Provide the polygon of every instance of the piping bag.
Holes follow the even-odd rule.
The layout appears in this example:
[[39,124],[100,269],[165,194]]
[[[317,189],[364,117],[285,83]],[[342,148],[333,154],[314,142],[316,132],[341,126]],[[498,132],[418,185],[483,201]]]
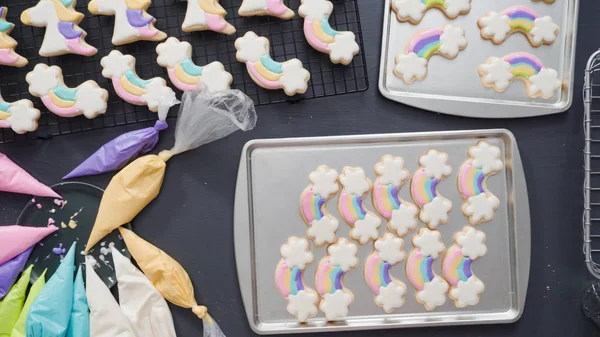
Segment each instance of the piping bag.
[[0,336],[5,337],[10,336],[15,325],[23,308],[26,297],[26,292],[29,284],[31,272],[33,265],[30,265],[22,274],[18,282],[14,285],[0,304]]
[[40,182],[11,160],[4,154],[0,152],[0,191],[32,195],[42,197],[51,197],[61,199],[63,198],[55,192],[49,187]]
[[24,305],[17,321],[14,326],[10,337],[26,337],[25,329],[26,321],[30,308],[40,292],[45,286],[45,275],[47,270],[44,270],[42,274],[38,278],[31,287],[28,294]]
[[[33,245],[26,250],[0,266],[0,300],[8,293],[16,279],[23,269],[33,249]],[[2,306],[0,301],[0,309]],[[0,332],[0,337],[3,335]]]
[[72,310],[66,337],[90,337],[90,317],[83,275],[82,265],[80,265],[77,272],[74,283],[73,301]]
[[225,137],[238,130],[247,131],[253,129],[256,124],[257,118],[252,100],[239,90],[228,89],[212,93],[205,91],[200,92],[192,91],[184,93],[175,132],[175,143],[172,149],[163,151],[156,155],[147,155],[137,159],[123,169],[112,178],[103,195],[95,222],[85,249],[86,253],[105,236],[122,225],[129,222],[158,195],[163,181],[167,161],[173,156]]
[[5,263],[28,249],[50,234],[58,230],[58,227],[53,225],[46,227],[31,227],[15,225],[9,226],[0,226],[0,265]]

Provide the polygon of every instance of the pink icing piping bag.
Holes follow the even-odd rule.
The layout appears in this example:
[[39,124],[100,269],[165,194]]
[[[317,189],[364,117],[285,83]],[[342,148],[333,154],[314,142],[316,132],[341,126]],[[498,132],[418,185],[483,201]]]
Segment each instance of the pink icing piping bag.
[[58,230],[58,227],[54,226],[44,227],[30,227],[14,225],[12,226],[0,226],[0,264],[3,264],[20,254],[50,234]]
[[16,164],[4,154],[0,152],[0,191],[33,195],[41,197],[50,197],[62,199],[62,197],[55,192],[49,187],[43,184],[33,177],[22,168]]

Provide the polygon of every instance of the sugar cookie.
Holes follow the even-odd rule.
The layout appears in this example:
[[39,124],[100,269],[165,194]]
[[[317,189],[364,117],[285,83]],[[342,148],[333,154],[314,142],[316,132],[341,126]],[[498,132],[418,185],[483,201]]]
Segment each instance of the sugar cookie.
[[321,165],[314,171],[310,173],[309,177],[310,183],[301,194],[299,204],[300,214],[305,223],[309,226],[307,232],[307,236],[314,242],[317,247],[336,242],[336,232],[339,227],[339,221],[327,211],[327,201],[339,192],[338,175],[337,171],[329,168],[325,165]]
[[360,49],[356,40],[354,33],[350,31],[337,31],[331,28],[328,20],[333,10],[333,5],[330,1],[324,0],[302,0],[302,4],[299,8],[299,13],[304,19],[304,33],[308,43],[315,49],[324,53],[329,54],[331,62],[335,64],[342,64],[347,65],[352,62],[354,56],[357,55]]
[[462,28],[450,25],[446,25],[441,29],[430,29],[421,31],[415,34],[406,46],[404,52],[399,54],[395,58],[395,66],[393,71],[396,76],[404,80],[407,84],[411,84],[416,81],[425,79],[427,75],[429,59],[434,55],[440,55],[446,58],[451,59],[456,58],[459,52],[467,47],[467,41],[465,37],[465,32]]
[[45,34],[39,52],[40,55],[46,57],[58,56],[66,54],[75,54],[87,56],[91,56],[97,53],[97,49],[89,45],[85,40],[87,33],[78,26],[85,16],[75,10],[76,0],[40,0],[35,6],[28,9],[21,13],[21,20],[23,24],[38,27],[45,27]]
[[540,97],[546,99],[550,98],[561,88],[562,83],[556,70],[549,68],[545,68],[542,62],[535,56],[526,52],[515,52],[507,55],[501,58],[493,57],[488,58],[486,62],[478,67],[478,72],[483,85],[498,92],[504,92],[514,80],[519,80],[524,83],[527,94],[530,98],[535,98]]
[[81,84],[75,88],[69,88],[64,84],[62,71],[60,67],[54,66],[49,67],[45,64],[40,63],[35,66],[33,70],[26,75],[26,80],[29,85],[29,91],[33,96],[40,97],[42,101],[48,110],[57,115],[63,117],[72,117],[83,115],[89,119],[94,118],[106,112],[107,108],[108,92],[104,89],[99,87],[95,81],[89,80]]
[[548,4],[552,4],[557,0],[532,0],[535,2],[542,2]]
[[230,88],[233,78],[231,74],[225,70],[223,64],[216,61],[204,66],[197,66],[192,60],[192,47],[190,43],[184,41],[182,42],[174,37],[170,37],[164,42],[160,44],[155,48],[158,55],[157,63],[167,69],[171,82],[179,89],[183,91],[191,91],[198,90],[202,87],[210,92],[214,92]]
[[472,262],[486,254],[487,248],[485,241],[486,236],[483,232],[476,230],[472,227],[467,226],[460,232],[454,234],[454,244],[447,251],[443,259],[442,266],[443,275],[451,286],[449,293],[449,297],[454,300],[455,306],[459,308],[476,305],[485,289],[484,283],[474,275],[471,269]]
[[385,312],[390,313],[396,308],[401,307],[404,303],[404,295],[407,289],[404,283],[394,278],[390,274],[390,270],[393,265],[397,264],[405,259],[405,253],[403,249],[404,241],[390,233],[385,233],[383,237],[376,240],[374,244],[375,251],[367,257],[364,267],[364,277],[370,289],[375,295],[374,301],[378,306],[382,307]]
[[106,78],[111,79],[116,93],[124,100],[135,105],[147,105],[150,111],[157,112],[161,99],[167,96],[175,95],[172,89],[168,87],[165,80],[159,77],[156,77],[149,80],[144,80],[138,77],[135,70],[136,59],[130,55],[124,55],[117,50],[113,50],[109,55],[101,58],[101,64],[103,68],[102,75]]
[[414,248],[407,259],[406,266],[406,274],[410,283],[417,289],[416,297],[417,301],[425,306],[425,309],[429,311],[434,310],[436,307],[441,306],[446,302],[446,294],[449,290],[449,286],[447,282],[433,271],[433,261],[441,254],[445,251],[445,246],[442,241],[440,232],[425,228],[421,228],[418,234],[413,237],[412,241]]
[[234,34],[236,30],[235,27],[228,23],[224,18],[227,13],[219,3],[219,0],[190,0],[186,2],[188,3],[185,17],[182,26],[182,30],[186,32],[209,30],[222,33],[229,35]]
[[34,108],[33,104],[30,100],[24,99],[10,103],[5,101],[0,94],[0,128],[11,128],[16,134],[22,134],[35,131],[38,127],[38,121],[40,117],[40,111]]
[[448,214],[452,207],[452,203],[447,199],[440,195],[438,191],[438,183],[452,173],[452,167],[447,163],[448,155],[435,149],[430,149],[423,155],[419,157],[420,168],[415,173],[411,181],[411,195],[417,206],[421,209],[419,217],[429,228],[434,229],[440,225],[448,222]]
[[282,257],[276,268],[275,275],[275,283],[280,293],[288,303],[286,308],[289,313],[297,317],[298,321],[305,322],[309,318],[316,316],[318,312],[317,306],[319,298],[316,292],[312,289],[305,286],[303,278],[303,271],[314,260],[314,256],[310,251],[310,246],[307,240],[303,238],[290,237],[287,242],[281,247],[280,252]]
[[492,220],[499,205],[499,199],[487,189],[486,182],[489,177],[499,172],[504,168],[504,164],[500,158],[502,153],[499,148],[489,144],[486,140],[481,140],[476,145],[469,148],[468,151],[469,159],[460,167],[457,180],[459,191],[463,200],[465,201],[462,207],[462,211],[468,218],[470,224],[475,225]]
[[352,228],[350,232],[350,236],[361,244],[365,244],[379,237],[379,228],[381,224],[381,219],[371,211],[364,208],[364,200],[370,190],[372,185],[371,181],[367,178],[363,169],[359,167],[344,167],[343,171],[339,178],[342,188],[338,204],[339,211],[343,218]]
[[255,83],[266,89],[283,89],[286,95],[291,96],[305,93],[308,88],[308,82],[310,79],[310,74],[303,66],[301,61],[295,58],[282,63],[274,61],[269,54],[269,42],[267,38],[257,36],[253,31],[249,31],[243,36],[235,40],[236,57],[239,62],[245,63],[249,74]]
[[511,35],[517,33],[524,34],[532,46],[537,47],[545,44],[550,45],[554,43],[559,33],[559,26],[554,22],[550,16],[541,17],[533,10],[525,6],[518,5],[510,7],[500,13],[492,11],[487,13],[484,17],[479,18],[477,22],[481,32],[481,38],[489,40],[498,45],[502,43]]
[[411,230],[416,228],[418,224],[417,220],[418,208],[414,205],[400,198],[400,189],[410,177],[410,173],[404,166],[404,159],[401,157],[394,157],[390,155],[384,155],[379,163],[375,164],[375,170],[377,177],[373,186],[372,197],[373,204],[378,213],[388,220],[387,226],[389,230],[401,237],[405,235]]
[[154,26],[156,19],[146,12],[151,4],[151,0],[91,0],[88,5],[88,9],[92,14],[99,15],[115,15],[115,20],[112,41],[113,45],[117,46],[142,40],[149,41],[159,41],[164,40],[167,36],[164,32],[157,30]]
[[319,308],[325,315],[328,322],[345,318],[348,314],[350,305],[354,299],[354,294],[347,288],[343,285],[343,278],[346,273],[357,266],[359,262],[357,255],[358,249],[357,245],[349,241],[344,238],[340,238],[336,243],[327,247],[327,255],[321,259],[315,273],[315,283],[317,291],[321,298]]
[[0,7],[0,65],[12,66],[17,67],[22,67],[28,64],[28,60],[15,52],[15,49],[18,44],[16,40],[15,40],[9,35],[13,29],[15,25],[5,20],[8,11],[8,7]]
[[294,17],[295,13],[285,5],[283,0],[242,0],[242,3],[239,9],[238,14],[241,16],[273,16],[277,17],[281,19],[290,19]]
[[396,14],[397,20],[401,22],[409,22],[414,25],[419,24],[426,12],[433,8],[440,10],[448,19],[454,19],[461,15],[465,15],[469,13],[471,9],[471,0],[392,0],[391,3],[392,9]]

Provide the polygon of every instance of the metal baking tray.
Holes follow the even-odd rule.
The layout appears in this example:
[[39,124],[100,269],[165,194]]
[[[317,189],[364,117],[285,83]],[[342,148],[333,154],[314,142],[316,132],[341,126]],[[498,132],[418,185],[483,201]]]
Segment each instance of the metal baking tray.
[[[237,183],[234,217],[235,256],[241,293],[250,327],[258,334],[276,334],[431,326],[514,322],[521,316],[524,306],[530,268],[530,218],[526,183],[516,142],[509,130],[491,130],[459,131],[258,140],[249,141],[242,151]],[[361,166],[371,180],[375,179],[373,168],[383,155],[390,154],[403,157],[408,170],[412,173],[418,168],[418,157],[431,147],[448,153],[453,170],[452,175],[439,184],[440,193],[453,202],[449,223],[438,227],[447,247],[451,246],[453,234],[469,223],[461,211],[462,200],[457,189],[456,175],[460,166],[467,158],[467,149],[483,138],[502,149],[506,169],[488,179],[487,186],[502,201],[493,221],[476,226],[487,235],[488,254],[473,263],[474,273],[487,285],[478,305],[458,310],[451,299],[430,313],[416,301],[414,288],[407,280],[402,262],[390,269],[393,276],[408,284],[404,305],[391,314],[387,314],[373,302],[373,295],[365,282],[362,269],[365,259],[373,250],[372,242],[359,248],[360,265],[345,276],[344,283],[355,295],[348,317],[342,321],[328,323],[322,313],[302,325],[286,311],[286,301],[280,296],[275,285],[274,272],[280,257],[280,247],[291,236],[305,237],[306,227],[298,212],[298,201],[301,193],[308,184],[308,174],[318,166],[324,164],[341,172],[343,166]],[[319,260],[325,255],[325,247],[317,248],[311,242],[311,249],[316,259],[304,272],[305,283],[314,289],[314,272]],[[328,210],[340,220],[336,196],[329,204]],[[412,250],[411,239],[417,229],[404,236],[406,254]],[[338,237],[349,237],[349,226],[341,221]],[[411,200],[409,190],[405,185],[400,194],[405,200]],[[434,265],[435,271],[440,271],[442,258],[438,258]],[[369,196],[364,203],[369,209],[373,209]],[[381,225],[380,236],[387,230],[386,225]]]
[[[436,112],[469,117],[488,118],[511,118],[537,116],[563,112],[571,106],[573,95],[576,32],[577,28],[579,0],[565,0],[549,5],[542,1],[536,2],[529,0],[473,0],[470,13],[449,21],[439,10],[433,9],[427,12],[419,25],[398,22],[390,6],[391,0],[385,0],[385,6],[379,84],[380,91],[386,98],[409,105]],[[514,81],[505,92],[501,93],[482,85],[476,68],[490,57],[501,57],[513,52],[528,52],[538,56],[545,66],[554,69],[562,76],[563,88],[550,99],[531,99],[526,93],[522,81]],[[425,29],[440,28],[447,23],[462,27],[465,31],[468,45],[453,61],[438,55],[431,57],[427,78],[409,85],[393,74],[394,56],[403,51],[412,34]],[[555,23],[561,27],[557,40],[550,46],[546,45],[536,48],[532,47],[523,34],[510,35],[504,43],[497,45],[481,38],[477,19],[492,11],[501,11],[513,5],[525,5],[543,16],[551,16]]]

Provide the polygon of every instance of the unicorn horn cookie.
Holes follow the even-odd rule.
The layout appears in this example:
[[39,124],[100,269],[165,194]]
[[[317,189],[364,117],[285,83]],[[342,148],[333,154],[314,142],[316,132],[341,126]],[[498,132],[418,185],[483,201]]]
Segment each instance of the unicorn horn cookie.
[[241,16],[273,16],[277,17],[281,19],[290,19],[294,17],[295,13],[285,5],[283,0],[243,0],[238,13]]
[[89,119],[95,118],[97,116],[106,112],[107,108],[108,92],[104,89],[99,87],[95,81],[89,80],[81,84],[75,88],[70,88],[65,85],[63,81],[63,76],[61,68],[54,66],[49,67],[45,64],[41,63],[36,65],[34,69],[26,75],[26,80],[29,85],[29,91],[33,96],[40,97],[45,106],[53,113],[62,117],[72,117],[83,115]]
[[331,62],[335,64],[342,64],[347,65],[352,62],[353,58],[360,50],[353,32],[347,31],[337,31],[331,28],[328,20],[333,10],[333,5],[330,1],[324,0],[302,0],[302,4],[299,8],[299,13],[304,19],[304,33],[309,44],[315,49],[324,53],[329,54]]
[[210,92],[214,92],[230,88],[233,78],[231,74],[225,70],[223,64],[216,61],[204,66],[197,66],[192,60],[192,47],[190,43],[180,41],[174,37],[170,37],[164,42],[158,45],[156,49],[158,56],[157,63],[167,69],[171,82],[179,89],[183,91],[192,91],[204,88]]
[[546,99],[550,98],[561,88],[562,84],[558,74],[554,69],[544,67],[543,63],[535,56],[526,52],[515,52],[507,55],[501,58],[493,57],[488,58],[486,62],[478,67],[478,71],[482,84],[486,87],[491,88],[498,92],[502,92],[506,91],[511,83],[516,80],[521,80],[525,85],[527,95],[531,98],[535,98],[540,97]]
[[449,293],[450,298],[454,300],[455,306],[459,308],[476,305],[479,301],[480,295],[484,292],[485,288],[484,283],[474,275],[471,269],[472,262],[486,254],[487,248],[485,241],[486,235],[482,232],[468,226],[454,235],[454,243],[447,251],[443,259],[442,268],[444,277],[450,283],[451,287]]
[[9,35],[13,29],[15,25],[5,20],[8,11],[8,7],[0,7],[0,65],[12,66],[17,67],[22,67],[28,64],[28,60],[23,57],[15,52],[15,49],[18,43]]
[[40,0],[35,6],[25,10],[21,15],[21,20],[23,24],[37,27],[46,27],[45,33],[39,53],[42,56],[47,57],[58,56],[66,54],[75,54],[87,56],[95,55],[98,50],[85,42],[86,32],[81,29],[78,25],[83,19],[84,15],[75,10],[76,0]]
[[164,40],[167,36],[164,32],[157,30],[154,26],[156,19],[146,12],[151,4],[151,0],[91,0],[88,5],[88,9],[92,14],[99,15],[115,15],[115,21],[112,40],[113,45],[117,46],[142,40],[151,41],[159,41]]
[[465,37],[465,33],[462,28],[449,25],[445,25],[442,29],[431,29],[420,31],[413,36],[405,48],[405,52],[398,54],[395,58],[395,66],[393,71],[396,76],[404,80],[407,84],[411,84],[416,81],[425,79],[427,77],[428,63],[430,58],[434,55],[441,55],[447,59],[455,59],[459,52],[467,47],[467,41]]
[[314,256],[310,251],[310,246],[307,240],[303,238],[289,237],[287,244],[282,245],[280,252],[282,257],[276,268],[275,275],[275,283],[280,293],[288,303],[286,308],[289,313],[297,317],[298,321],[305,322],[309,318],[316,316],[318,312],[317,306],[319,298],[316,292],[312,289],[305,286],[303,278],[303,270],[314,260]]
[[442,11],[447,18],[454,19],[461,15],[465,15],[469,13],[471,9],[471,0],[392,0],[391,3],[392,9],[396,14],[398,21],[403,22],[409,22],[414,25],[419,24],[427,11],[433,8],[436,8]]
[[40,117],[40,111],[34,108],[33,103],[29,100],[25,99],[10,103],[6,102],[0,94],[0,128],[11,128],[15,133],[20,134],[28,132],[32,132],[36,130],[38,126],[38,121]]
[[186,32],[210,30],[230,35],[235,33],[236,29],[224,19],[226,12],[219,3],[219,0],[188,0],[186,14],[182,26],[182,30]]
[[286,95],[291,96],[305,93],[308,88],[308,82],[310,79],[310,74],[303,66],[301,61],[295,58],[282,63],[274,61],[269,54],[269,42],[267,38],[257,36],[253,31],[249,31],[243,36],[235,40],[236,57],[239,62],[245,63],[249,74],[253,81],[263,88],[272,90],[283,89]]

